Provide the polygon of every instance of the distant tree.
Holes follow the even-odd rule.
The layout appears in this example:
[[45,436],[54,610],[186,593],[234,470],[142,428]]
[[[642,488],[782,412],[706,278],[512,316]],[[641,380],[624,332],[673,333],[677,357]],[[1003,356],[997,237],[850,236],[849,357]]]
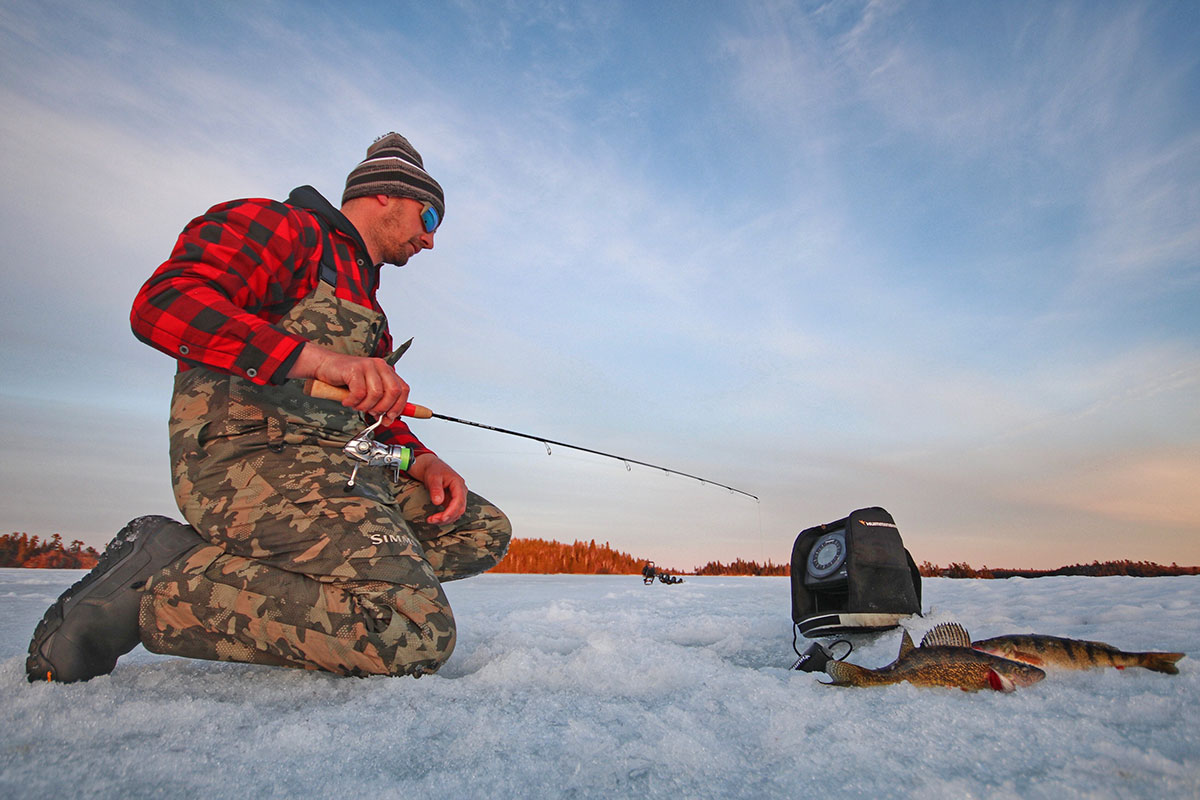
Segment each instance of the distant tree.
[[728,564],[717,561],[708,563],[701,567],[697,567],[693,572],[697,575],[720,576],[790,576],[790,564],[774,564],[769,558],[764,566],[755,561],[747,561],[739,558]]
[[69,547],[64,547],[61,534],[54,534],[49,541],[41,541],[38,536],[30,537],[25,533],[14,533],[0,536],[0,567],[11,567],[89,569],[95,566],[98,560],[99,554],[94,548],[84,546],[83,542],[76,540],[72,541]]
[[612,549],[608,542],[598,545],[594,540],[569,544],[539,539],[512,539],[508,553],[493,571],[504,573],[550,574],[639,574],[646,560]]
[[1003,579],[1012,577],[1085,576],[1097,577],[1108,576],[1156,577],[1180,575],[1200,575],[1200,566],[1180,566],[1176,563],[1166,566],[1147,561],[1118,560],[1104,562],[1094,561],[1090,564],[1075,564],[1048,570],[996,568],[984,567],[977,569],[963,562],[953,562],[947,567],[941,567],[928,561],[923,561],[918,568],[921,576],[928,577]]

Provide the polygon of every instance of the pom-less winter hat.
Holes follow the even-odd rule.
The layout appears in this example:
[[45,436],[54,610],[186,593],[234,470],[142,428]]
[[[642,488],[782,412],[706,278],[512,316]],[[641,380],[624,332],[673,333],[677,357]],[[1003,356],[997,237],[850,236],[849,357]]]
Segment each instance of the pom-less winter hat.
[[350,199],[364,196],[381,195],[407,197],[432,204],[437,211],[439,219],[444,219],[444,196],[442,188],[424,169],[421,156],[405,137],[394,131],[380,137],[368,148],[366,158],[355,167],[348,176],[342,199],[343,204]]

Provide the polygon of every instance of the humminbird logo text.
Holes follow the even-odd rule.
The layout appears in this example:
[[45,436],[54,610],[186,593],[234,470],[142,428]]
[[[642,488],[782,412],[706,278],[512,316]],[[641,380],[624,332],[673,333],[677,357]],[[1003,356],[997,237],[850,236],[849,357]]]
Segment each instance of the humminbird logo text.
[[380,534],[371,534],[370,539],[371,543],[377,545],[385,543],[402,543],[406,540],[403,536],[395,534]]
[[867,521],[859,520],[860,524],[865,526],[882,527],[896,528],[895,524],[877,521]]

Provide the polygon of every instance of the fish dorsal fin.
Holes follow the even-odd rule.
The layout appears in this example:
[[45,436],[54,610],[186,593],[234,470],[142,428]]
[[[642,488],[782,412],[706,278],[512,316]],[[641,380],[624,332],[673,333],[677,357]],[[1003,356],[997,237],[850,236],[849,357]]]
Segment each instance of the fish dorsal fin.
[[930,647],[938,646],[971,648],[971,641],[968,632],[959,623],[944,623],[936,626],[924,635],[920,647]]
[[903,629],[899,653],[897,657],[897,660],[904,658],[908,654],[915,649],[916,649],[913,641],[908,631]]

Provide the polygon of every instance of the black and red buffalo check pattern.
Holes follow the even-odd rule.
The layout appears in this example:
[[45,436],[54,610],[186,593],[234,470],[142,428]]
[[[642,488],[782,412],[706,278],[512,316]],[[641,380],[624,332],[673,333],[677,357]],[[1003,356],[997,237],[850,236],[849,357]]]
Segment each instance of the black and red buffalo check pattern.
[[[181,371],[196,365],[237,375],[259,384],[282,384],[306,340],[274,326],[298,301],[313,291],[318,281],[322,229],[313,212],[268,199],[246,199],[219,204],[189,223],[180,235],[172,253],[141,288],[132,306],[131,325],[136,338],[177,359]],[[332,236],[337,273],[336,294],[343,299],[380,311],[376,295],[379,271],[354,238],[334,229]],[[388,431],[376,436],[381,442],[411,445],[417,454],[428,451],[399,419]],[[385,329],[373,355],[381,357],[391,351],[392,339]]]

